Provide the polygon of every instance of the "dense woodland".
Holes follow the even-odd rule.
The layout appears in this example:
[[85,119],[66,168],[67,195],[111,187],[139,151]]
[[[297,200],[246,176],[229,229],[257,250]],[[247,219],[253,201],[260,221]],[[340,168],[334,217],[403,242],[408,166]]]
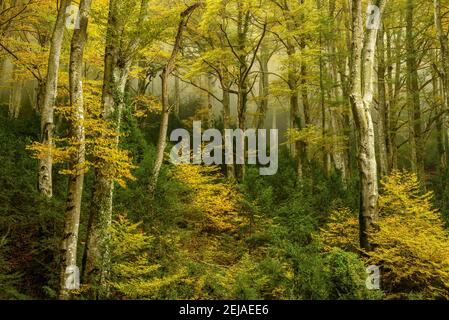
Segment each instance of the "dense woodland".
[[[445,299],[449,296],[449,0],[302,0],[0,0],[0,299],[422,299]],[[193,121],[202,121],[202,129],[279,129],[278,172],[270,177],[258,174],[260,165],[229,163],[222,165],[173,164],[170,160],[171,131],[181,127],[191,132]],[[80,268],[81,286],[75,291],[65,286],[73,266]],[[367,286],[369,265],[380,269],[380,289]]]

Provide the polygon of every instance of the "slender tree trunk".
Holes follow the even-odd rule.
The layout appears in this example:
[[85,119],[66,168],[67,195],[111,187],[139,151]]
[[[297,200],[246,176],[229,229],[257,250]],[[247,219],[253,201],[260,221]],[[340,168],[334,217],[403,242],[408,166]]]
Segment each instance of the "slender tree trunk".
[[12,119],[17,119],[19,116],[21,110],[22,104],[22,94],[24,82],[18,75],[17,68],[15,65],[12,65],[13,70],[12,73],[12,79],[13,83],[11,84],[9,100],[9,117]]
[[214,124],[214,120],[213,107],[212,100],[213,98],[211,94],[210,94],[213,90],[212,74],[207,74],[207,86],[208,90],[207,99],[207,122],[208,128],[213,128]]
[[[237,105],[237,110],[238,128],[245,132],[246,124],[246,113],[249,91],[248,74],[250,66],[248,65],[247,58],[248,53],[246,49],[248,37],[248,32],[251,19],[250,11],[239,1],[238,4],[237,31],[238,67],[239,71],[237,83],[238,98]],[[241,161],[243,164],[236,164],[235,168],[236,170],[236,175],[239,182],[244,182],[246,172],[245,161]],[[240,143],[244,146],[245,140],[242,135]],[[253,55],[257,55],[256,51]]]
[[[326,126],[326,111],[325,98],[324,75],[324,68],[325,68],[323,56],[324,53],[322,48],[321,50],[319,61],[319,75],[320,97],[321,123],[321,130],[323,139],[325,139],[327,133]],[[329,176],[330,168],[329,162],[330,158],[328,152],[323,144],[322,150],[322,154],[323,168],[325,176]],[[319,37],[320,47],[323,48],[323,35],[321,31]],[[333,119],[330,119],[331,124]]]
[[45,81],[41,79],[42,80],[37,80],[37,83],[35,91],[36,97],[36,104],[35,109],[39,112],[41,112],[43,105],[44,96],[45,90]]
[[[247,82],[245,81],[239,86],[238,101],[237,103],[238,107],[237,114],[238,112],[238,127],[243,133],[246,129],[246,110],[248,98],[248,91]],[[245,178],[246,172],[246,168],[244,158],[242,164],[238,164],[235,166],[237,173],[237,178],[239,182],[243,182]],[[245,139],[242,134],[240,143],[243,145],[245,144]]]
[[[398,160],[397,133],[398,121],[397,108],[399,97],[401,90],[401,80],[402,58],[401,54],[402,50],[401,42],[402,34],[401,30],[397,30],[394,35],[394,51],[392,49],[392,34],[387,29],[387,58],[391,67],[389,67],[386,75],[388,80],[387,82],[389,95],[388,96],[389,100],[388,105],[389,110],[388,114],[390,117],[388,121],[390,130],[389,134],[388,149],[388,155],[389,167],[392,169],[398,169]],[[400,23],[403,20],[401,14]],[[393,59],[393,52],[394,52],[394,58]],[[393,68],[394,70],[394,76],[393,73]]]
[[[342,113],[339,100],[344,96],[342,89],[342,85],[333,87],[335,88],[330,92],[333,93],[335,104],[340,107],[336,109],[330,108],[329,113],[329,124],[334,135],[338,137],[338,143],[335,143],[332,147],[332,157],[336,170],[340,171],[342,183],[344,188],[347,188],[349,179],[348,156],[348,148],[346,139],[341,139],[347,136],[344,123],[344,116]],[[324,139],[326,135],[326,113],[324,101],[324,84],[320,84],[321,97],[322,131]],[[335,61],[331,61],[330,65],[333,79],[339,79]],[[325,173],[329,170],[326,164],[327,157],[327,153],[323,146],[323,158]],[[330,53],[333,57],[335,55],[335,51],[330,49]],[[321,65],[319,69],[323,69],[323,65]],[[331,49],[332,43],[329,47]]]
[[149,187],[149,193],[152,198],[155,194],[158,179],[163,162],[164,153],[166,148],[167,142],[167,136],[169,120],[170,110],[168,98],[168,77],[167,72],[165,68],[161,76],[162,94],[162,114],[159,133],[159,137],[157,146],[156,157],[153,168],[153,174],[151,177]]
[[420,182],[424,186],[425,182],[424,169],[424,147],[422,133],[421,113],[420,98],[418,78],[418,66],[414,41],[413,23],[414,21],[414,0],[407,0],[406,19],[406,36],[407,58],[407,101],[409,109],[409,139],[412,155],[412,169],[417,175]]
[[[437,138],[436,138],[438,154],[437,171],[438,177],[444,177],[446,166],[447,161],[446,156],[446,152],[444,140],[445,140],[445,135],[443,129],[443,117],[439,116],[436,120],[436,132]],[[432,73],[432,94],[434,103],[434,107],[438,113],[442,112],[444,109],[444,101],[442,105],[439,103],[441,91],[440,90],[440,79],[437,74],[434,70]],[[444,183],[445,178],[440,181]],[[436,53],[435,54],[435,58],[437,58]]]
[[179,77],[175,77],[174,99],[174,114],[176,118],[179,118],[180,106],[180,101],[181,97],[180,90],[180,81]]
[[[2,56],[0,58],[0,83],[4,83],[8,81],[9,79],[9,69],[10,65],[9,61],[6,57]],[[6,91],[4,88],[0,88],[0,101],[4,101],[3,100],[4,95],[6,95]]]
[[161,168],[163,161],[164,154],[167,143],[167,136],[169,117],[171,110],[168,98],[168,78],[174,70],[176,66],[176,61],[181,45],[183,34],[190,16],[193,12],[200,4],[198,3],[192,5],[181,13],[181,20],[179,24],[172,53],[161,75],[162,83],[162,117],[160,127],[158,144],[157,145],[156,157],[153,168],[153,172],[150,178],[148,190],[150,197],[154,197]]
[[[347,86],[345,80],[342,76],[344,73],[343,69],[339,64],[340,63],[336,47],[338,43],[338,23],[335,19],[336,1],[332,0],[329,3],[329,17],[330,21],[335,21],[331,26],[331,33],[328,37],[327,44],[327,51],[329,55],[329,65],[332,79],[339,82],[331,92],[334,98],[334,108],[329,108],[329,123],[334,135],[338,136],[339,143],[335,144],[332,149],[332,157],[335,167],[340,172],[343,185],[346,189],[349,181],[348,152],[349,148],[347,144],[349,139],[340,139],[347,136],[344,124],[344,107],[346,107],[346,103],[341,103],[340,100],[348,101],[346,90]],[[319,59],[320,69],[320,92],[322,123],[322,132],[324,138],[326,134],[326,112],[324,100],[324,58],[323,60],[324,52],[322,52]],[[323,31],[320,34],[320,44],[323,49]],[[323,149],[323,162],[326,163],[326,153]],[[321,3],[319,3],[318,8],[321,8]],[[327,165],[323,168],[327,169]]]
[[[298,84],[299,80],[295,72],[295,65],[293,59],[295,53],[295,49],[293,45],[290,40],[287,40],[288,67],[288,77],[287,79],[290,92],[289,94],[290,96],[289,100],[290,106],[290,128],[300,130],[302,129],[302,123],[300,113]],[[291,150],[291,155],[296,158],[297,163],[296,165],[297,181],[300,185],[302,183],[304,175],[305,157],[305,150],[303,142],[299,141],[290,141]]]
[[259,66],[261,74],[259,78],[259,96],[260,102],[258,103],[258,107],[255,128],[259,129],[263,128],[265,123],[267,110],[268,110],[269,94],[269,71],[268,67],[269,59],[269,54],[268,49],[266,45],[261,45],[261,51],[259,59]]
[[51,149],[53,145],[54,113],[54,108],[57,95],[58,74],[60,57],[65,25],[66,11],[71,2],[70,0],[62,0],[60,6],[54,28],[50,46],[50,50],[48,62],[48,68],[41,112],[41,141],[44,146],[48,148],[48,154],[43,158],[39,160],[38,186],[41,194],[49,198],[53,196],[52,175],[52,162],[53,162]]
[[389,131],[387,119],[388,119],[386,101],[386,96],[385,75],[386,69],[385,64],[384,31],[383,33],[383,27],[379,30],[378,39],[378,70],[377,72],[378,78],[378,148],[379,153],[378,160],[379,158],[380,177],[387,175],[390,171],[388,165],[387,142],[388,138],[387,137]]
[[[301,79],[300,80],[300,90],[302,102],[303,110],[303,123],[299,124],[301,128],[307,127],[310,123],[310,104],[309,100],[308,79],[308,70],[305,62],[302,62],[300,70]],[[302,159],[301,160],[303,166],[303,170],[307,166],[308,162],[307,151],[307,145],[305,141],[300,141],[297,147],[300,153],[299,155]],[[305,44],[301,44],[301,50],[305,50]]]
[[387,163],[388,169],[389,167],[389,171],[396,169],[393,163],[395,143],[393,137],[393,129],[392,124],[394,106],[393,102],[394,96],[393,69],[392,51],[391,44],[391,32],[387,28],[383,27],[383,31],[386,37],[386,43],[385,54],[384,56],[386,60],[385,65],[385,78],[386,96],[387,99],[386,104],[385,116],[386,136]]
[[[222,94],[223,116],[223,130],[230,129],[230,125],[231,125],[230,121],[231,117],[230,104],[230,95],[229,88],[223,84],[222,85]],[[232,163],[230,164],[226,164],[226,174],[227,178],[234,179],[235,179],[235,175],[234,164]],[[225,137],[224,130],[223,132],[223,137]]]
[[[358,135],[358,162],[361,182],[360,205],[360,245],[363,249],[370,250],[369,235],[373,225],[376,221],[378,216],[378,193],[377,166],[375,150],[375,141],[374,128],[371,114],[371,110],[373,97],[373,84],[374,58],[377,35],[377,29],[367,29],[364,33],[362,14],[362,5],[361,0],[352,0],[352,37],[351,56],[352,60],[351,69],[351,89],[350,98],[353,115]],[[378,0],[376,4],[382,14],[386,0]],[[365,33],[365,40],[362,39]]]
[[[441,75],[443,94],[444,101],[443,106],[444,114],[443,119],[443,123],[445,131],[446,140],[449,139],[449,48],[447,32],[443,28],[441,8],[440,0],[434,0],[434,14],[435,26],[440,45],[440,61],[442,70]],[[445,154],[445,160],[444,167],[448,167],[449,155]]]
[[[288,81],[290,92],[290,126],[293,130],[295,128],[299,130],[302,129],[301,120],[299,113],[299,96],[297,86],[297,80],[292,69],[288,74]],[[291,148],[292,156],[296,157],[297,163],[296,171],[297,175],[297,182],[302,183],[304,175],[304,165],[302,152],[301,147],[302,145],[300,141],[295,142],[291,141]]]
[[77,249],[82,197],[85,166],[85,140],[84,117],[84,109],[82,75],[83,57],[85,45],[87,41],[87,29],[89,13],[92,0],[81,0],[80,5],[80,28],[75,30],[72,38],[69,73],[70,89],[70,100],[74,115],[71,125],[71,137],[76,143],[76,152],[73,154],[69,169],[71,171],[71,175],[69,179],[67,203],[64,222],[64,233],[61,245],[61,272],[60,295],[60,299],[66,299],[70,297],[70,293],[66,287],[70,268],[77,267]]

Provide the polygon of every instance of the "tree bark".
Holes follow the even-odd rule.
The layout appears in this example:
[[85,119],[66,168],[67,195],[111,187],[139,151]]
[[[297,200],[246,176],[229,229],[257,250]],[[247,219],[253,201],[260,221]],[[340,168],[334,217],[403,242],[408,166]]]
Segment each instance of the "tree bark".
[[407,99],[409,115],[409,140],[411,149],[412,169],[417,175],[420,182],[424,186],[425,182],[424,169],[424,147],[422,133],[421,110],[418,77],[418,65],[416,57],[416,53],[414,39],[413,25],[414,19],[414,0],[407,0],[406,19],[406,31],[407,69]]
[[[300,114],[299,97],[299,91],[298,87],[299,81],[296,71],[295,64],[293,60],[293,57],[296,51],[292,43],[291,39],[287,39],[286,44],[287,53],[288,57],[288,66],[287,83],[290,91],[289,95],[290,113],[290,128],[300,130],[302,129],[302,123]],[[291,156],[295,158],[297,162],[296,165],[297,182],[300,184],[302,183],[304,175],[304,156],[303,152],[306,148],[303,148],[303,142],[299,141],[290,141],[290,148]]]
[[259,80],[259,96],[260,102],[258,103],[258,107],[255,125],[256,129],[260,129],[264,127],[266,118],[266,114],[268,109],[269,85],[269,71],[268,66],[270,55],[266,46],[267,45],[262,45],[259,60],[260,75]]
[[[346,103],[340,103],[340,100],[348,101],[347,88],[343,75],[345,75],[345,69],[338,56],[337,47],[339,39],[334,36],[329,36],[330,39],[326,40],[327,46],[327,51],[330,57],[329,61],[329,65],[332,79],[339,82],[331,91],[331,96],[333,93],[336,108],[329,108],[329,123],[334,135],[347,138],[347,131],[344,123]],[[349,138],[333,146],[332,157],[336,170],[340,172],[341,176],[341,180],[344,188],[347,188],[350,175],[348,161],[349,163],[349,145],[348,147]],[[324,100],[324,66],[324,51],[320,56],[320,92],[322,123],[322,132],[324,138],[326,134],[326,110]],[[335,21],[336,0],[329,1],[329,17],[330,21]],[[333,22],[330,30],[332,35],[338,34],[338,22]],[[327,157],[326,152],[323,147],[323,161],[326,174],[328,167],[326,164]],[[320,43],[323,48],[323,45],[324,32],[320,32]]]
[[181,20],[179,24],[175,40],[174,46],[172,50],[171,55],[161,74],[162,86],[162,115],[159,133],[159,137],[157,146],[156,157],[153,168],[153,172],[150,178],[148,190],[150,197],[154,197],[160,172],[162,166],[164,154],[167,143],[167,136],[169,117],[171,110],[168,98],[168,81],[169,77],[176,67],[176,59],[180,50],[183,34],[190,16],[193,12],[201,4],[197,3],[190,6],[181,13]]
[[[389,66],[386,74],[388,93],[388,110],[389,119],[387,120],[389,127],[389,131],[387,147],[389,167],[391,170],[398,169],[398,160],[397,131],[397,126],[399,118],[396,113],[399,95],[401,90],[401,81],[402,57],[401,53],[402,48],[401,44],[402,30],[397,30],[393,35],[390,30],[386,29],[387,37],[387,49],[386,54]],[[402,14],[400,18],[400,24],[402,21]],[[395,37],[394,42],[392,41],[392,37]],[[392,49],[392,45],[394,45],[394,50]],[[394,69],[394,75],[392,74]]]
[[24,82],[18,75],[17,68],[15,65],[12,65],[13,70],[12,73],[12,79],[13,83],[11,83],[10,93],[9,100],[9,117],[14,120],[18,118],[19,116],[22,105],[22,94]]
[[[222,91],[223,119],[223,137],[225,137],[225,133],[224,135],[226,129],[230,129],[230,120],[231,116],[230,105],[230,95],[229,88],[222,83]],[[226,166],[226,174],[227,178],[234,179],[235,179],[235,175],[234,166],[233,164],[225,164]]]
[[[444,112],[443,121],[445,132],[446,139],[449,139],[449,48],[447,32],[445,32],[443,28],[441,8],[440,0],[434,0],[434,14],[435,26],[438,38],[440,45],[440,52],[441,76],[442,83],[443,95],[444,100],[443,107]],[[449,161],[449,155],[445,155],[444,167],[446,168],[448,165],[447,161]]]
[[75,29],[71,44],[71,50],[69,71],[70,91],[70,100],[73,113],[73,118],[70,123],[71,137],[76,143],[76,152],[72,156],[69,166],[71,173],[68,186],[68,193],[66,209],[64,221],[64,232],[61,247],[61,266],[60,299],[65,299],[70,298],[70,293],[65,286],[69,275],[67,271],[70,267],[77,266],[77,249],[83,187],[85,166],[85,143],[84,110],[82,75],[84,49],[87,41],[87,27],[91,4],[91,0],[81,0],[79,9],[80,15],[80,25],[79,29]]
[[384,35],[383,25],[379,31],[378,38],[378,69],[377,73],[378,79],[378,135],[379,167],[380,177],[382,177],[389,174],[390,170],[388,165],[387,144],[389,128],[387,119],[389,118],[387,113],[386,98],[385,73],[386,72],[385,59]]
[[[114,191],[114,181],[108,174],[108,166],[104,165],[95,170],[95,174],[90,216],[88,226],[86,246],[83,258],[83,272],[82,277],[84,282],[92,287],[91,294],[93,298],[102,299],[109,296],[109,288],[108,283],[110,259],[109,244],[109,230],[112,220],[113,197]],[[102,118],[111,124],[116,132],[120,133],[122,111],[124,104],[124,95],[130,67],[133,61],[133,56],[140,43],[140,34],[136,35],[126,50],[122,46],[124,27],[120,13],[122,3],[118,0],[111,0],[109,4],[109,15],[106,42],[102,99],[103,109]],[[141,5],[138,26],[142,23],[147,13],[148,0],[141,0]],[[119,135],[117,135],[113,147],[118,149]]]
[[174,98],[174,113],[175,117],[179,118],[180,106],[180,101],[181,97],[180,92],[180,81],[178,77],[175,77],[174,82],[175,80],[175,84],[174,93],[175,91]]
[[213,98],[211,94],[213,90],[213,82],[212,75],[208,73],[207,76],[207,87],[208,91],[207,98],[207,124],[208,128],[213,128],[214,124],[214,120],[213,107],[212,100]]
[[[369,29],[365,30],[365,39],[363,40],[364,31],[362,17],[362,7],[361,0],[352,0],[352,37],[351,56],[352,60],[351,69],[351,87],[350,98],[353,115],[358,135],[358,162],[361,186],[360,193],[360,211],[359,215],[360,229],[360,246],[367,251],[371,248],[369,241],[369,234],[378,216],[378,196],[377,163],[376,158],[374,128],[371,114],[371,110],[373,98],[373,84],[374,58],[377,35],[377,29]],[[378,0],[376,4],[382,15],[385,4],[385,0]]]
[[[436,120],[436,138],[438,154],[437,173],[439,177],[441,177],[440,181],[442,182],[442,185],[444,185],[444,175],[446,168],[447,161],[446,156],[445,136],[443,128],[443,120],[444,116],[438,116]],[[441,104],[439,103],[440,97],[445,95],[440,89],[442,81],[435,70],[432,73],[432,94],[434,102],[434,107],[437,111],[438,114],[444,112],[444,108],[445,106],[444,102]],[[435,51],[435,59],[437,59],[437,55]]]
[[39,160],[38,187],[41,194],[49,198],[53,196],[52,175],[52,162],[53,162],[51,149],[53,145],[54,113],[54,108],[57,95],[58,74],[60,57],[65,25],[66,11],[71,2],[70,0],[62,0],[60,6],[54,28],[50,46],[50,51],[48,61],[48,68],[41,112],[41,141],[44,146],[48,148],[48,152],[46,156]]

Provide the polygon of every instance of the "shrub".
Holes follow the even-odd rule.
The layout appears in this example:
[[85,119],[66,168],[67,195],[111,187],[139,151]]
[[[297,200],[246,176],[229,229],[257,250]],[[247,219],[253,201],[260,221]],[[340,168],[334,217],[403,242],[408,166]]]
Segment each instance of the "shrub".
[[330,299],[361,299],[380,298],[382,294],[378,291],[369,291],[366,286],[367,273],[363,261],[355,253],[347,252],[337,248],[333,248],[326,256],[326,261],[328,268],[329,280],[330,284],[328,292]]
[[[422,194],[418,180],[415,174],[396,171],[382,181],[382,193],[379,199],[379,218],[376,229],[369,237],[374,249],[363,253],[368,264],[382,266],[382,288],[390,294],[390,298],[406,298],[409,294],[420,295],[427,298],[449,298],[449,249],[447,245],[449,238],[442,221],[440,213],[432,208],[432,192]],[[326,248],[335,247],[351,250],[358,247],[356,240],[357,224],[357,218],[346,209],[341,209],[334,211],[326,228],[322,230],[319,238],[324,244]]]
[[382,182],[383,192],[379,202],[380,210],[379,230],[373,234],[371,241],[377,249],[369,253],[371,264],[383,265],[384,273],[383,278],[393,291],[403,291],[408,292],[422,290],[425,297],[440,297],[449,298],[449,249],[447,245],[449,238],[442,221],[440,213],[432,208],[432,193],[421,194],[418,180],[415,174],[396,171]]
[[4,257],[6,253],[7,249],[7,242],[5,237],[0,238],[0,300],[13,299],[23,299],[27,297],[17,291],[17,286],[20,280],[20,274],[16,273],[12,273],[9,264]]
[[159,269],[159,265],[150,263],[149,254],[152,238],[139,230],[140,223],[133,224],[123,215],[119,215],[116,221],[114,221],[111,227],[111,237],[110,241],[111,259],[111,272],[110,285],[114,291],[114,295],[119,298],[135,299],[150,298],[157,296],[158,292],[161,287],[169,284],[181,276],[183,270],[178,270],[179,274],[165,277],[159,277],[155,276],[155,272]]

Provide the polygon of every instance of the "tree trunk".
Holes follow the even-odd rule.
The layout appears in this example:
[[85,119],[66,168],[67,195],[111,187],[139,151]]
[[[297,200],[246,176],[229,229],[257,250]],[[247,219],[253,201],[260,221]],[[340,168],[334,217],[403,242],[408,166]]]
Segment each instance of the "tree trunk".
[[18,118],[19,116],[22,105],[22,94],[24,81],[18,76],[17,67],[14,65],[12,65],[13,70],[12,73],[12,79],[10,91],[9,104],[9,117],[14,120]]
[[[334,104],[336,108],[329,108],[329,123],[332,130],[333,134],[339,137],[347,137],[347,130],[345,130],[344,119],[345,115],[342,113],[346,107],[346,103],[341,103],[339,100],[348,101],[345,79],[343,75],[346,71],[338,64],[341,64],[338,57],[337,47],[339,39],[332,36],[327,41],[327,50],[330,57],[329,64],[332,79],[338,82],[339,86],[335,85],[331,92],[334,98]],[[344,188],[347,188],[349,180],[348,154],[349,148],[347,139],[339,143],[334,145],[332,149],[332,157],[336,170],[340,172],[341,176],[341,180]],[[322,133],[324,138],[326,134],[326,110],[324,100],[325,91],[324,88],[324,61],[323,57],[326,52],[322,52],[320,56],[320,92],[322,123]],[[335,21],[336,0],[329,1],[329,17],[330,21]],[[334,22],[331,26],[331,34],[338,35],[338,22]],[[325,172],[327,172],[326,158],[326,152],[323,146],[323,160]],[[324,47],[323,40],[323,31],[320,34],[320,41],[321,47]]]
[[[112,214],[114,187],[114,181],[108,174],[108,166],[104,165],[95,170],[95,176],[85,251],[83,258],[83,282],[92,286],[91,293],[93,297],[102,299],[109,296],[108,276],[109,278],[110,255],[108,242],[110,237],[109,230],[112,220]],[[106,42],[102,99],[103,109],[103,119],[111,124],[116,132],[120,132],[122,110],[124,105],[124,95],[130,67],[133,61],[130,56],[137,50],[140,42],[140,34],[136,35],[126,53],[121,46],[124,30],[124,26],[119,13],[121,4],[119,0],[111,0],[109,6],[109,14]],[[138,25],[142,23],[147,13],[148,0],[142,0]],[[117,134],[113,148],[118,148],[119,138]]]
[[390,171],[388,166],[387,143],[388,138],[387,137],[389,131],[387,119],[389,118],[387,114],[386,97],[385,75],[386,69],[385,65],[384,46],[384,36],[383,27],[379,30],[378,43],[378,73],[377,71],[378,79],[378,120],[377,118],[378,126],[378,146],[379,156],[378,154],[380,173],[380,177],[387,175]]
[[[230,128],[231,111],[230,110],[230,95],[229,88],[225,87],[223,83],[222,86],[222,91],[223,119],[223,137],[225,137],[225,130]],[[235,179],[234,163],[227,164],[226,162],[226,174],[227,178],[234,179]]]
[[44,158],[39,160],[38,187],[41,194],[49,198],[53,196],[52,177],[52,162],[53,162],[51,149],[53,145],[54,113],[54,108],[57,95],[58,74],[60,57],[65,25],[66,11],[71,2],[70,0],[62,0],[59,9],[51,40],[47,75],[45,85],[45,89],[41,111],[41,141],[44,146],[48,148],[48,153]]
[[[443,106],[444,114],[443,118],[443,122],[444,126],[446,139],[449,139],[449,48],[447,32],[445,32],[443,28],[441,8],[440,0],[434,0],[434,17],[436,30],[440,45],[440,61],[442,70],[441,75],[443,94],[444,101]],[[447,167],[449,159],[449,155],[446,154],[445,159],[444,167]]]
[[[246,110],[248,98],[248,91],[247,82],[245,81],[239,86],[238,95],[238,103],[237,101],[238,108],[237,113],[238,111],[238,127],[243,133],[246,129]],[[243,182],[245,178],[246,172],[246,168],[244,159],[240,159],[241,164],[236,164],[235,169],[236,167],[237,178],[239,182]],[[243,147],[245,144],[245,139],[242,134],[240,143]],[[244,151],[242,155],[244,158]]]
[[212,101],[213,97],[212,97],[211,93],[213,90],[213,88],[212,75],[208,73],[207,76],[207,86],[208,90],[207,99],[207,124],[208,128],[213,128],[214,124],[214,120],[213,107]]
[[[375,143],[374,128],[370,110],[372,106],[373,94],[373,84],[374,58],[377,35],[377,29],[369,29],[365,30],[365,40],[363,40],[364,31],[362,17],[362,7],[361,0],[352,0],[352,37],[351,56],[352,60],[351,69],[351,88],[350,98],[353,115],[358,135],[358,163],[361,182],[360,197],[360,211],[359,215],[360,227],[360,246],[364,249],[369,250],[371,246],[369,242],[369,234],[378,216],[378,193],[377,166],[375,150]],[[382,14],[386,0],[378,0],[376,4]]]
[[423,186],[425,185],[424,166],[424,147],[422,133],[420,98],[418,78],[418,66],[414,41],[413,23],[414,19],[414,0],[407,0],[406,19],[406,37],[407,59],[407,99],[409,115],[409,140],[411,149],[412,169],[417,175],[420,182]]
[[167,69],[165,68],[161,76],[162,94],[162,114],[159,133],[159,137],[157,146],[156,157],[153,168],[153,173],[150,180],[149,187],[149,196],[154,197],[161,168],[163,163],[163,158],[167,143],[167,138],[168,126],[169,122],[170,110],[168,98],[168,80]]
[[[437,171],[438,176],[442,178],[441,179],[442,185],[444,185],[444,175],[446,168],[447,161],[446,156],[445,135],[443,131],[443,118],[445,117],[438,116],[436,120],[436,138],[438,154]],[[434,103],[434,107],[439,115],[444,109],[444,101],[442,105],[439,103],[441,95],[440,94],[444,95],[440,88],[441,79],[438,77],[437,72],[433,71],[432,74],[432,94]],[[435,53],[435,59],[437,56]],[[440,189],[444,191],[444,188]]]
[[[301,77],[300,82],[301,86],[300,88],[303,110],[303,123],[297,123],[301,128],[306,128],[310,123],[310,111],[309,94],[307,85],[308,79],[307,80],[308,74],[308,70],[304,60],[301,65],[300,72]],[[300,141],[297,147],[299,151],[299,156],[302,158],[301,161],[304,169],[308,162],[307,151],[307,145],[305,141]],[[305,50],[305,44],[301,44],[301,50]]]
[[[288,81],[290,92],[290,128],[300,130],[302,129],[301,123],[301,119],[299,113],[299,95],[298,93],[296,77],[291,69],[288,74]],[[302,184],[304,173],[304,167],[302,151],[302,143],[299,141],[293,142],[292,140],[291,145],[291,152],[293,157],[296,157],[297,164],[296,169],[297,177],[297,181]]]
[[[295,53],[295,49],[293,45],[290,40],[287,40],[288,67],[288,78],[287,78],[289,90],[290,90],[289,96],[290,110],[290,128],[300,130],[302,129],[302,123],[300,114],[298,86],[298,78],[295,71],[295,65],[293,61],[293,57]],[[305,148],[303,148],[303,142],[299,141],[290,141],[290,149],[292,157],[296,158],[297,163],[296,165],[297,181],[299,184],[302,183],[304,175],[304,154]]]
[[161,168],[163,161],[164,154],[167,143],[167,136],[169,117],[171,110],[168,98],[168,78],[175,69],[177,56],[180,50],[183,34],[190,16],[193,12],[200,4],[198,3],[190,6],[181,13],[181,20],[179,24],[174,44],[171,55],[161,74],[162,84],[162,116],[157,147],[156,157],[153,168],[153,172],[150,178],[148,190],[150,197],[154,197]]
[[176,118],[179,118],[180,106],[180,101],[181,97],[180,90],[180,81],[179,77],[175,77],[174,82],[175,80],[174,97],[174,114]]
[[266,118],[266,114],[268,109],[269,85],[269,71],[268,67],[269,59],[269,55],[268,48],[264,45],[262,45],[259,60],[259,65],[261,74],[259,78],[259,96],[260,102],[258,103],[258,107],[255,125],[256,129],[260,129],[264,127]]
[[[388,144],[387,144],[389,168],[392,170],[398,169],[398,155],[397,138],[396,140],[398,123],[397,107],[399,95],[401,90],[401,86],[402,46],[401,47],[402,30],[397,30],[394,35],[388,30],[384,30],[387,34],[387,58],[389,67],[386,74],[388,91],[388,113],[389,117],[388,121],[389,127]],[[393,59],[392,40],[392,36],[394,36],[394,58]],[[401,15],[400,22],[403,20]],[[394,77],[393,74],[393,69],[394,71]]]
[[61,271],[60,294],[60,299],[66,299],[70,297],[70,293],[66,285],[69,275],[68,270],[77,266],[77,248],[83,188],[85,159],[85,140],[84,117],[84,109],[82,75],[83,58],[84,50],[87,39],[87,29],[89,13],[92,0],[81,0],[80,5],[80,25],[79,29],[75,29],[71,44],[71,51],[69,73],[71,106],[74,114],[74,118],[71,122],[71,137],[76,143],[76,151],[73,155],[69,167],[71,174],[69,180],[67,202],[64,223],[64,233],[61,248]]

